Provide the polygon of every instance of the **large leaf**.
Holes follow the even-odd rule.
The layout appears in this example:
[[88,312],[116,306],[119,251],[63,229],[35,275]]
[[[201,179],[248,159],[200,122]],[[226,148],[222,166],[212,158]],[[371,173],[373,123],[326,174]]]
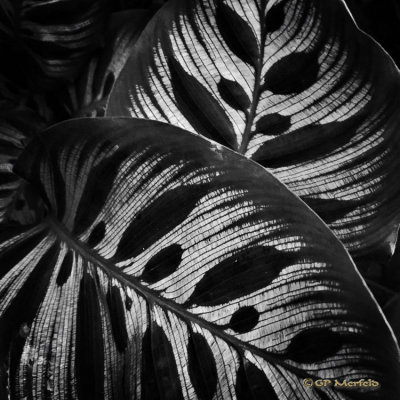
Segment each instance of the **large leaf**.
[[400,78],[395,65],[378,45],[356,28],[343,3],[338,0],[271,0],[171,0],[142,34],[116,84],[109,102],[107,115],[143,117],[168,122],[208,137],[241,152],[269,169],[323,218],[355,257],[368,256],[377,250],[392,254],[399,220],[400,184],[399,178]]
[[0,71],[26,90],[27,86],[36,88],[52,88],[75,78],[79,71],[93,51],[101,42],[108,10],[107,5],[108,0],[16,0],[2,0],[0,4],[0,48],[2,56]]
[[[312,211],[259,165],[218,145],[169,125],[132,119],[80,119],[57,125],[31,143],[19,160],[16,171],[40,191],[49,208],[48,218],[36,226],[1,233],[0,258],[0,344],[2,397],[8,389],[12,398],[59,399],[268,399],[396,399],[399,393],[399,350],[386,323],[342,245]],[[346,380],[373,379],[381,386],[352,389],[334,386],[306,388],[302,380],[307,377]]]

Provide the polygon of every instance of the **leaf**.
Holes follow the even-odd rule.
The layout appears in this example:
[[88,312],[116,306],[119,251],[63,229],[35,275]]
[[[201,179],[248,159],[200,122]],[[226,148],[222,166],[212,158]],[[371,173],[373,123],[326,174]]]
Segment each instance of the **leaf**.
[[13,168],[16,161],[28,142],[34,134],[44,126],[42,121],[31,110],[26,107],[4,102],[0,114],[0,223],[9,222],[26,224],[33,223],[39,216],[41,212],[40,203],[29,185],[19,177],[13,173]]
[[[399,221],[400,190],[398,172],[400,82],[398,70],[381,48],[370,38],[357,29],[342,1],[292,0],[261,1],[257,0],[171,0],[159,12],[143,33],[136,46],[131,48],[131,54],[112,91],[106,114],[110,116],[126,116],[154,119],[166,122],[213,139],[262,164],[299,196],[320,214],[354,257],[370,257],[387,241],[393,252]],[[199,83],[186,89],[184,96],[177,96],[175,85],[187,76]],[[228,141],[223,129],[212,122],[223,118],[233,128]],[[198,101],[200,91],[208,93],[213,99]],[[195,105],[189,117],[186,108],[190,103]],[[171,60],[181,68],[171,70]]]
[[74,117],[104,116],[106,102],[116,79],[124,65],[129,54],[128,50],[135,42],[151,16],[151,12],[147,10],[130,10],[111,14],[108,22],[105,36],[104,45],[97,49],[74,82],[60,89],[45,96],[46,105],[53,112],[52,119],[58,121]]
[[40,1],[24,0],[19,1],[3,0],[0,6],[1,25],[0,30],[0,43],[2,47],[2,60],[0,71],[23,88],[50,89],[57,87],[70,81],[76,77],[92,52],[100,44],[108,11],[107,0],[94,1],[88,0],[77,2],[73,0],[44,0]]
[[[306,399],[395,398],[399,391],[399,350],[381,313],[343,247],[326,226],[283,185],[259,165],[215,143],[172,126],[147,120],[90,118],[73,120],[54,126],[34,139],[20,157],[15,172],[40,190],[48,208],[48,215],[38,225],[0,232],[0,390],[2,397],[9,391],[12,398],[35,397],[38,392],[51,399],[71,398],[204,399]],[[358,388],[354,393],[332,387],[306,389],[301,382],[310,377],[316,379],[374,379],[382,384],[377,388]]]

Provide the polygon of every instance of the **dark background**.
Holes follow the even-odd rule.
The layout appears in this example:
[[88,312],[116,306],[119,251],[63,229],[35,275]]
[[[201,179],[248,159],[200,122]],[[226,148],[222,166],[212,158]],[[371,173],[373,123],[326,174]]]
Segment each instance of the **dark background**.
[[[390,55],[394,60],[399,68],[400,66],[400,0],[345,0],[356,22],[361,29],[375,39]],[[360,265],[376,284],[370,286],[376,297],[382,307],[398,338],[400,339],[400,243],[398,242],[395,253],[391,260],[387,264],[387,261],[371,260],[363,265]]]
[[392,57],[399,66],[400,64],[400,0],[346,0],[347,3],[359,27],[379,42]]

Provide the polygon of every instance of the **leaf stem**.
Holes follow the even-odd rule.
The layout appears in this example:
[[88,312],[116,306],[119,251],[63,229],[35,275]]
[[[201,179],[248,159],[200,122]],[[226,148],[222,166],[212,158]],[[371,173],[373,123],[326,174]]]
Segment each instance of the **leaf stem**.
[[[258,60],[257,64],[255,67],[255,80],[251,107],[246,119],[246,125],[242,141],[238,149],[238,153],[245,154],[252,135],[251,129],[252,127],[258,105],[261,87],[261,75],[263,67],[264,58],[265,52],[265,43],[266,37],[265,26],[263,22],[261,22],[260,54]],[[261,8],[259,11],[259,15],[260,21],[264,21],[264,16],[266,5],[264,1]]]

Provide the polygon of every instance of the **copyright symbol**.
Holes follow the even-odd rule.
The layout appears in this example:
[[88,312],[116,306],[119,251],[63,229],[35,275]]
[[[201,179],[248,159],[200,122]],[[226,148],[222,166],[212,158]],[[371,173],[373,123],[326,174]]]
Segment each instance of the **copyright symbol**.
[[303,380],[303,385],[308,388],[313,387],[313,383],[314,384],[312,379],[308,378]]

